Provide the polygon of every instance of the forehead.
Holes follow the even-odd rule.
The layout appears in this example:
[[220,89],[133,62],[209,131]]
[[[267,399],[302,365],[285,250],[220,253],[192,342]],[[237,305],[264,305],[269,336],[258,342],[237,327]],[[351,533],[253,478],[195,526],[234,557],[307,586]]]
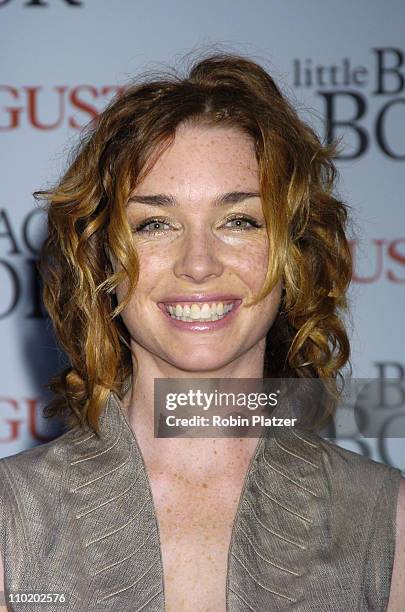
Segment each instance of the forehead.
[[254,142],[249,136],[236,128],[215,127],[200,125],[182,125],[177,129],[173,143],[161,154],[147,175],[134,191],[155,190],[158,186],[159,191],[188,190],[190,194],[194,191],[234,189],[241,188],[258,189],[259,178],[258,165],[255,153]]

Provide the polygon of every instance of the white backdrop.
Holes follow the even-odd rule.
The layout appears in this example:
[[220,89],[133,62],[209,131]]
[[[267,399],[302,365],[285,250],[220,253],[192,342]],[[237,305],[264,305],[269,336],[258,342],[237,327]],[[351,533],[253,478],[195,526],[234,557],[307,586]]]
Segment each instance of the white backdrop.
[[[404,328],[405,248],[404,181],[405,143],[405,49],[404,30],[405,8],[403,1],[349,0],[206,0],[202,2],[175,0],[0,0],[0,137],[1,141],[0,246],[0,456],[9,455],[54,436],[58,431],[43,422],[39,412],[47,396],[43,387],[50,375],[65,366],[63,357],[55,346],[49,323],[41,312],[35,268],[36,252],[43,236],[41,216],[36,212],[31,192],[54,181],[65,166],[67,152],[78,137],[80,127],[86,124],[118,90],[142,70],[177,64],[186,53],[209,48],[243,53],[263,64],[306,119],[324,136],[343,136],[343,158],[336,161],[341,174],[340,194],[353,208],[356,225],[353,240],[355,275],[351,290],[353,367],[355,376],[398,379],[402,389],[405,384]],[[338,443],[405,470],[405,450],[402,438],[363,440],[362,447],[350,439]]]

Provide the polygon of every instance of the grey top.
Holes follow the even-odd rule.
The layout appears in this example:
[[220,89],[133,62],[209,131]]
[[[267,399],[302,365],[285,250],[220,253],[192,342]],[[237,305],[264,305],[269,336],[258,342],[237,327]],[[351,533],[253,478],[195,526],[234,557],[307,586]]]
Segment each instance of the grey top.
[[[283,610],[298,612],[381,612],[387,610],[395,546],[396,507],[401,474],[399,470],[344,449],[316,435],[291,428],[264,430],[249,466],[234,522],[228,558],[226,596],[228,612],[265,612]],[[11,603],[8,610],[21,612],[58,611],[164,612],[164,579],[158,526],[149,480],[140,450],[124,409],[115,394],[111,392],[100,420],[101,436],[74,428],[55,440],[0,461],[0,548],[5,564],[6,597],[15,592],[65,594],[66,603]]]

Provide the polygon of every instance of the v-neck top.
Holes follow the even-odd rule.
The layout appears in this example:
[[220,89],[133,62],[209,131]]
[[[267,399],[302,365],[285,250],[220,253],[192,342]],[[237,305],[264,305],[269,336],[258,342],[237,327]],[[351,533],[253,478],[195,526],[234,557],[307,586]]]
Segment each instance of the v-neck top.
[[[100,435],[75,427],[53,441],[0,460],[0,551],[4,561],[7,604],[11,612],[75,611],[165,612],[164,577],[157,516],[144,460],[124,407],[115,393],[110,393],[100,419]],[[290,427],[280,429],[267,427],[263,431],[249,465],[234,521],[228,555],[226,590],[226,612],[271,612],[281,610],[297,612],[382,612],[387,609],[395,549],[396,510],[401,471],[340,447],[314,433]],[[54,594],[52,603],[38,602],[37,594]]]

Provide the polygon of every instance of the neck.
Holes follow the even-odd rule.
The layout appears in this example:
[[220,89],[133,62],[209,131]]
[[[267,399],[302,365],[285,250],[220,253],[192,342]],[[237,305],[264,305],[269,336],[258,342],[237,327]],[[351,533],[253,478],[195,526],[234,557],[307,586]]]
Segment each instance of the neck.
[[264,343],[220,369],[201,372],[194,372],[183,370],[165,362],[138,346],[133,347],[133,384],[123,401],[132,428],[135,434],[145,460],[152,470],[181,470],[195,477],[200,473],[208,473],[224,475],[225,471],[237,470],[240,463],[246,463],[257,444],[257,438],[154,438],[154,380],[160,378],[236,378],[263,378]]

